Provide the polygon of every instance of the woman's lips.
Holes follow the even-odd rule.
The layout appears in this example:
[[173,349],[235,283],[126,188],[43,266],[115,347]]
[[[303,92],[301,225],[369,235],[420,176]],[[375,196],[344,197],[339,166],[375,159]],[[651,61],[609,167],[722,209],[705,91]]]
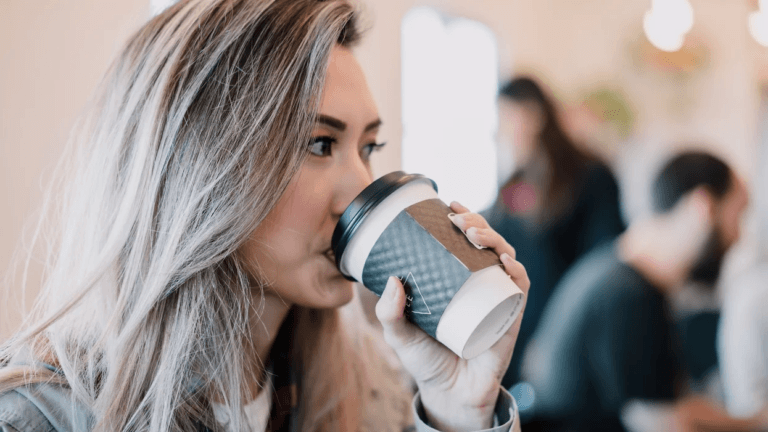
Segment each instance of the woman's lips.
[[336,264],[335,254],[334,253],[332,249],[327,249],[322,255],[326,258],[333,269],[335,275],[341,275],[341,273],[338,268]]
[[329,248],[324,252],[324,256],[331,261],[334,265],[335,266],[336,264],[335,255],[332,249]]

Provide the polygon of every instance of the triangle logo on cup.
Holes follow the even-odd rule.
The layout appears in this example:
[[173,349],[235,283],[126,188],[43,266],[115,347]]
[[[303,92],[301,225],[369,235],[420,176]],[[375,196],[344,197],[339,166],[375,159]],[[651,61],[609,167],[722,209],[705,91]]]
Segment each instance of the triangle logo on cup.
[[[418,291],[418,298],[421,300],[414,302],[415,298],[413,295],[407,296],[407,300],[406,307],[411,306],[411,313],[418,314],[431,315],[431,312],[411,271],[407,276],[403,282],[404,287],[411,287],[411,294]],[[422,305],[424,307],[418,307]],[[413,289],[415,286],[415,290]]]

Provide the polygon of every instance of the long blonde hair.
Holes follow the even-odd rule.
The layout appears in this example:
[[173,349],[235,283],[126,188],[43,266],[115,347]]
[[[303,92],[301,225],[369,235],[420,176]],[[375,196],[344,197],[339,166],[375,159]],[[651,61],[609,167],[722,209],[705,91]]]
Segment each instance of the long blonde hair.
[[[257,279],[238,251],[243,243],[274,206],[305,157],[319,103],[331,48],[336,45],[350,46],[358,37],[354,7],[342,0],[183,0],[145,24],[129,41],[115,61],[74,133],[60,191],[51,190],[47,203],[58,223],[35,320],[5,344],[0,352],[0,393],[18,385],[54,379],[56,375],[35,365],[35,361],[49,362],[61,370],[75,398],[92,409],[96,430],[193,430],[199,422],[216,429],[209,405],[212,397],[223,400],[233,414],[230,425],[237,430],[246,428],[241,406],[246,390],[243,384],[253,377],[243,353],[249,340],[249,312],[261,306]],[[300,409],[300,431],[352,430],[359,426],[359,398],[366,386],[362,363],[339,328],[338,310],[300,310],[297,342],[305,368]]]

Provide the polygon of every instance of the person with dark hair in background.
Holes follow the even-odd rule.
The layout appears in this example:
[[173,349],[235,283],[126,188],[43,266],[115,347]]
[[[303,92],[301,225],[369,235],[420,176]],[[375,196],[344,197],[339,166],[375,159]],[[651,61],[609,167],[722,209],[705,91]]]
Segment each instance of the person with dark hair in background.
[[671,320],[668,300],[686,281],[697,281],[713,287],[727,250],[739,239],[739,222],[748,201],[747,188],[721,159],[702,152],[686,152],[675,157],[663,168],[653,184],[653,216],[633,224],[614,242],[601,246],[583,258],[563,277],[542,317],[542,322],[524,359],[523,373],[535,390],[534,412],[541,430],[602,431],[719,430],[726,431],[753,430],[760,426],[757,421],[731,419],[725,411],[707,398],[685,394],[685,374]]
[[[528,295],[525,314],[518,338],[518,349],[523,350],[533,334],[552,290],[564,272],[581,256],[600,243],[613,239],[625,229],[619,206],[619,191],[616,180],[608,167],[588,152],[574,144],[561,127],[553,101],[532,78],[518,77],[502,86],[498,98],[499,120],[499,139],[511,147],[516,170],[501,188],[494,205],[483,213],[490,225],[516,249],[518,260],[525,266],[534,289]],[[507,387],[511,387],[519,380],[520,360],[523,356],[515,356],[502,382]],[[526,402],[520,399],[521,409]]]

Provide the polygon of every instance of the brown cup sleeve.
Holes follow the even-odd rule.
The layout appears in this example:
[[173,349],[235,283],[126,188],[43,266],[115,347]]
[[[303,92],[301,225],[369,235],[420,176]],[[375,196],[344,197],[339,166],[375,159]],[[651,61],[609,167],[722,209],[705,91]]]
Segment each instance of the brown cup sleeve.
[[426,230],[466,267],[469,271],[473,273],[494,265],[501,265],[500,259],[493,251],[486,249],[478,249],[466,238],[459,228],[455,226],[448,216],[453,211],[439,199],[428,199],[412,205],[405,210],[418,224]]

